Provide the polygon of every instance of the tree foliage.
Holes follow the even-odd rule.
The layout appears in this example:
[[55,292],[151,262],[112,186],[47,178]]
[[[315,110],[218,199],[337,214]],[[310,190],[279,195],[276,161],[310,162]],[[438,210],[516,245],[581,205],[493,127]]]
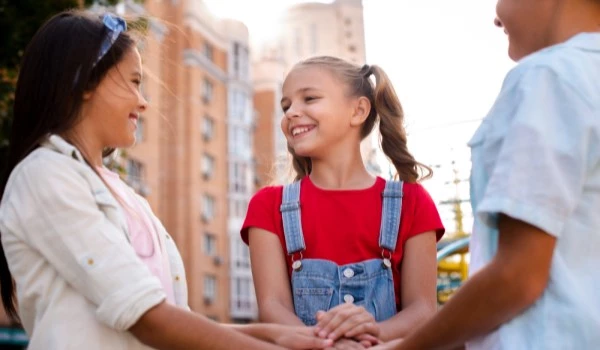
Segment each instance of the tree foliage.
[[0,161],[3,166],[8,145],[8,135],[12,120],[12,109],[19,64],[26,46],[40,26],[52,16],[64,10],[89,6],[95,3],[108,6],[116,5],[120,0],[41,0],[0,0]]

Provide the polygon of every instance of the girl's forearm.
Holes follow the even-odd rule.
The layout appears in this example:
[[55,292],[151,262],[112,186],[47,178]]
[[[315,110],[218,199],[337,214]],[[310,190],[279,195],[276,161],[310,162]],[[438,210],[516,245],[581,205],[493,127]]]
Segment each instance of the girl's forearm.
[[284,325],[303,326],[303,322],[297,317],[293,310],[291,310],[278,301],[269,301],[259,306],[260,309],[259,316],[261,322],[275,323]]
[[283,348],[257,339],[214,322],[200,315],[189,312],[168,304],[162,303],[148,311],[129,331],[141,342],[156,349],[182,350],[193,349],[209,349],[213,350],[228,349],[261,349],[278,350]]

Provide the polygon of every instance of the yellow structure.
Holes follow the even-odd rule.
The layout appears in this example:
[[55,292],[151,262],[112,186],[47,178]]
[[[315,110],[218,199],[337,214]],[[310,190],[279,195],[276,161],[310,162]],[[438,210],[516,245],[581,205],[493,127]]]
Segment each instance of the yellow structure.
[[456,198],[441,203],[453,205],[455,225],[455,232],[450,236],[439,243],[438,248],[438,285],[437,292],[439,304],[444,304],[456,291],[462,283],[468,278],[469,256],[469,248],[468,244],[470,235],[464,231],[463,224],[463,215],[461,203],[465,201],[460,199],[458,190],[458,186],[461,181],[458,177],[458,172],[455,166],[453,170],[454,174],[453,184],[456,186]]

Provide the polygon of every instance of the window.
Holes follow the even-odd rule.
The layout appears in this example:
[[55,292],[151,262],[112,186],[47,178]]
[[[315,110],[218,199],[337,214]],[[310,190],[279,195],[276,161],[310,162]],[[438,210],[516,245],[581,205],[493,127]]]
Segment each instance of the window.
[[136,160],[132,159],[127,159],[125,166],[126,175],[125,182],[129,184],[139,195],[146,196],[148,193],[148,188],[144,185],[143,180],[144,167],[142,163]]
[[214,59],[214,51],[213,47],[210,43],[206,42],[204,42],[203,47],[203,55],[211,61],[215,60]]
[[133,159],[127,159],[126,166],[127,180],[130,184],[135,183],[141,183],[143,175],[143,170],[144,168],[142,163]]
[[249,249],[247,245],[241,240],[236,240],[236,255],[234,258],[235,262],[235,266],[241,268],[250,268],[250,260]]
[[203,82],[202,91],[202,100],[206,103],[208,103],[212,101],[214,88],[212,83],[208,78],[204,78]]
[[206,303],[212,303],[215,301],[217,292],[217,284],[216,277],[213,275],[206,275],[204,278],[204,299]]
[[356,52],[356,46],[352,45],[349,45],[348,47],[348,51],[352,53]]
[[350,18],[345,18],[345,22],[344,20],[346,26],[348,26],[352,24],[352,22]]
[[229,138],[230,150],[231,152],[237,155],[243,156],[248,154],[251,150],[250,132],[244,127],[235,126],[230,128],[231,136],[233,136]]
[[138,119],[137,124],[137,128],[135,133],[136,143],[140,143],[143,142],[144,138],[144,123],[145,121],[143,117],[141,115]]
[[204,234],[204,241],[203,243],[204,253],[209,256],[215,256],[217,253],[216,238],[213,234],[209,233],[205,233],[207,234]]
[[242,121],[246,119],[246,113],[249,101],[248,95],[243,91],[235,89],[232,89],[229,96],[229,108],[232,119]]
[[240,44],[236,42],[235,44],[234,42],[233,53],[233,69],[235,76],[239,76],[240,70],[240,56],[239,58],[240,52]]
[[230,179],[230,191],[237,193],[246,193],[248,189],[247,183],[248,171],[248,165],[243,162],[234,162],[232,165],[232,173]]
[[213,219],[215,215],[215,201],[214,197],[205,194],[203,197],[202,210],[202,219],[205,221],[209,221]]
[[214,134],[214,121],[211,117],[207,116],[206,115],[203,119],[202,124],[202,133],[204,140],[209,141],[213,138]]
[[237,203],[237,207],[236,209],[239,217],[245,217],[248,207],[248,201],[246,200],[238,200]]
[[246,79],[248,76],[248,59],[249,61],[248,49],[241,44],[236,41],[233,46],[233,50],[232,69],[234,76],[239,79]]
[[248,205],[248,201],[245,199],[232,199],[229,201],[230,211],[230,215],[233,217],[242,218],[242,220],[245,216],[247,212]]
[[215,164],[215,158],[208,154],[204,154],[203,156],[202,163],[202,174],[205,179],[209,179],[213,176],[214,172]]
[[237,308],[239,310],[251,310],[253,302],[252,287],[252,282],[250,278],[244,277],[235,277],[234,280],[234,308]]

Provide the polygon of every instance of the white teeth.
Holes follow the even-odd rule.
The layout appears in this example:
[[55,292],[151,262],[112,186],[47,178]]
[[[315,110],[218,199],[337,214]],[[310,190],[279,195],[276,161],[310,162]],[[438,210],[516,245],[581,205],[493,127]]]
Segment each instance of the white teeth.
[[309,127],[297,127],[292,129],[292,135],[295,136],[302,133],[306,132],[310,130]]

